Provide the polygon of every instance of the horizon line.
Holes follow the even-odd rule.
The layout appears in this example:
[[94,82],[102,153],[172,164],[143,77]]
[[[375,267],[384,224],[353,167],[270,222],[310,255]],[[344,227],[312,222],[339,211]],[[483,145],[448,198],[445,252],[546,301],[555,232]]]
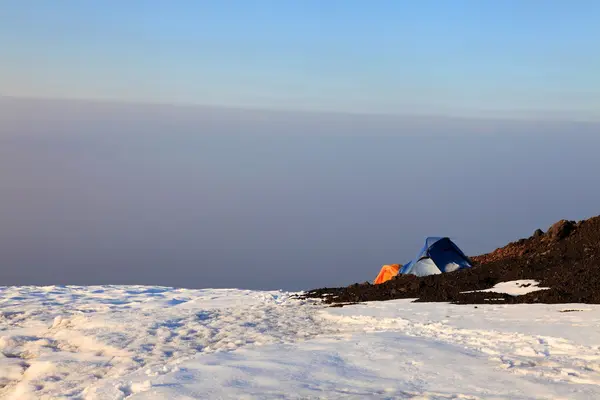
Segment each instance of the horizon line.
[[486,115],[462,115],[439,113],[426,113],[422,112],[400,113],[339,110],[332,110],[281,108],[270,108],[259,106],[193,103],[148,101],[116,98],[96,98],[48,96],[39,96],[4,94],[0,93],[0,99],[4,99],[20,101],[43,101],[72,102],[94,104],[104,104],[146,107],[167,107],[175,109],[186,109],[197,108],[278,114],[300,114],[357,117],[404,118],[428,118],[463,121],[486,121],[509,122],[550,122],[600,124],[600,117],[574,118],[559,117],[554,114],[524,116]]

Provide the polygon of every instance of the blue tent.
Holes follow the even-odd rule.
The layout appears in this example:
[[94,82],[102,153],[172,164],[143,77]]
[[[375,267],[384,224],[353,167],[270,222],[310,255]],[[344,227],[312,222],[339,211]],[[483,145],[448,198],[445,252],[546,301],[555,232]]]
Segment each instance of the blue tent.
[[455,271],[459,269],[472,267],[472,265],[468,257],[447,237],[428,237],[422,249],[413,260],[406,264],[399,270],[398,274],[411,274],[419,276],[423,276]]

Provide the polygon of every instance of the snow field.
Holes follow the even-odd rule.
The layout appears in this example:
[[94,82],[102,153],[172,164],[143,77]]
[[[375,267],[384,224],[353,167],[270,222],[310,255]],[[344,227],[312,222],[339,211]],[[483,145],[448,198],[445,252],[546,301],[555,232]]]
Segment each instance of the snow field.
[[419,304],[406,300],[370,303],[340,308],[324,307],[317,302],[296,300],[290,293],[235,290],[199,290],[133,286],[53,287],[0,287],[0,399],[156,399],[229,398],[359,398],[469,399],[488,398],[523,399],[574,399],[600,398],[600,307],[585,305],[501,305],[459,306],[436,303]]

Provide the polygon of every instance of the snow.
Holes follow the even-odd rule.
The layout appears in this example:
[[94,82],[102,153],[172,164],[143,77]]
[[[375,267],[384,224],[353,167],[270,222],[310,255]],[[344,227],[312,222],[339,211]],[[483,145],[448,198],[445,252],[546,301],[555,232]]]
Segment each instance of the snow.
[[526,280],[518,280],[498,283],[493,287],[488,289],[471,291],[463,292],[463,293],[486,292],[493,292],[503,294],[507,294],[513,296],[517,296],[522,295],[541,290],[547,290],[550,288],[543,287],[539,287],[539,281],[524,279]]
[[50,287],[0,287],[0,399],[90,399],[295,398],[528,399],[600,399],[600,305],[516,305],[494,304],[463,306],[440,303],[414,303],[409,300],[378,302],[335,308],[293,298],[292,293],[233,290],[199,290],[136,286]]

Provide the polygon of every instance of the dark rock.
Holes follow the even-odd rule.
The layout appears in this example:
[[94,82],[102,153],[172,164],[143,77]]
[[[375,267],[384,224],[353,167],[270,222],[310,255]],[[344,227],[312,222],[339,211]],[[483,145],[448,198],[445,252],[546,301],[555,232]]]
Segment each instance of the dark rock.
[[574,221],[562,220],[550,226],[548,231],[548,235],[550,239],[556,240],[560,240],[565,238],[571,234],[575,230],[576,226]]
[[533,234],[532,238],[538,238],[543,236],[544,234],[544,233],[541,229],[537,229]]

